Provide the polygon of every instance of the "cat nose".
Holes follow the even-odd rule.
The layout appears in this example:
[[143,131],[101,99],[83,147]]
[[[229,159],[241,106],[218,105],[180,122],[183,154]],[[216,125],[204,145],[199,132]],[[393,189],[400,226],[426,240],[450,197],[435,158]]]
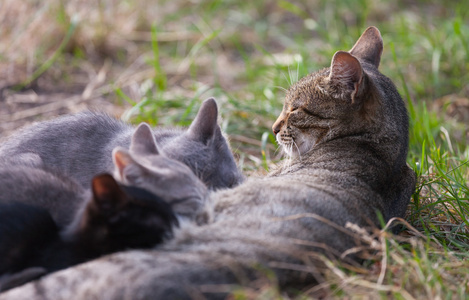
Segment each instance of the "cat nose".
[[284,122],[283,120],[278,120],[273,124],[272,128],[274,135],[277,135],[279,133]]
[[274,135],[277,135],[280,130],[277,128],[273,128],[273,131]]

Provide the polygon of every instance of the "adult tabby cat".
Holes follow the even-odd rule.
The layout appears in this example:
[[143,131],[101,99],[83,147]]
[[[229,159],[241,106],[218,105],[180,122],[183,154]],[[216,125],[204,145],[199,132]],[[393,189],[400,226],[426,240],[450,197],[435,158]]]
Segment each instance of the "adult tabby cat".
[[377,215],[378,211],[388,219],[395,216],[402,216],[415,184],[414,174],[405,163],[408,140],[408,119],[403,101],[391,81],[377,71],[383,47],[381,36],[377,28],[369,27],[349,52],[338,51],[334,56],[330,67],[306,76],[288,90],[283,111],[273,128],[283,149],[294,158],[290,164],[271,173],[266,178],[250,179],[235,188],[211,193],[208,200],[213,202],[213,221],[201,226],[185,227],[175,232],[174,238],[151,252],[134,251],[110,256],[67,270],[1,296],[0,299],[12,299],[19,296],[31,299],[68,299],[72,294],[75,298],[138,299],[186,299],[195,298],[222,299],[238,284],[255,287],[268,269],[273,271],[281,289],[303,289],[320,280],[321,263],[318,253],[354,262],[360,253],[347,250],[358,246],[354,234],[344,227],[348,221],[363,227],[380,225]]
[[[135,128],[129,125],[103,114],[91,112],[85,112],[74,115],[69,115],[30,126],[13,135],[4,143],[0,145],[0,156],[3,160],[14,159],[19,156],[37,155],[45,166],[56,169],[73,178],[88,189],[92,178],[98,174],[113,171],[111,152],[117,146],[128,148]],[[237,167],[234,158],[217,122],[218,114],[217,104],[212,97],[204,101],[195,119],[187,131],[178,129],[158,129],[153,132],[161,152],[168,157],[182,162],[189,166],[198,177],[211,189],[225,188],[235,186],[244,179]]]

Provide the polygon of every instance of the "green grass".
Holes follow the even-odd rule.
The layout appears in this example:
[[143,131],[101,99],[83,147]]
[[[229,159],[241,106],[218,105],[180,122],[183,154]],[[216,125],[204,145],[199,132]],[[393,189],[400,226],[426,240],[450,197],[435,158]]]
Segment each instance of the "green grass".
[[[1,41],[12,41],[31,46],[18,49],[2,45],[0,63],[15,61],[19,66],[28,64],[27,57],[33,57],[39,70],[42,62],[52,57],[57,78],[62,78],[70,69],[79,70],[82,61],[102,61],[106,56],[112,60],[113,69],[107,81],[112,87],[107,99],[132,103],[123,117],[134,122],[145,121],[163,126],[188,125],[195,115],[202,99],[215,96],[220,107],[222,129],[229,135],[233,148],[245,173],[259,172],[280,158],[270,127],[282,109],[283,89],[310,72],[329,65],[334,51],[350,49],[363,30],[372,24],[380,29],[385,43],[380,70],[394,81],[407,104],[411,118],[409,164],[418,174],[418,184],[406,217],[410,229],[397,237],[384,233],[376,233],[381,242],[375,258],[368,262],[369,268],[361,273],[331,265],[326,288],[330,297],[361,297],[406,299],[465,298],[469,288],[468,236],[469,194],[469,149],[468,145],[469,95],[469,2],[428,0],[412,1],[368,0],[346,1],[331,0],[301,1],[233,1],[209,0],[201,1],[163,0],[152,2],[145,0],[115,2],[108,0],[100,1],[99,7],[80,7],[77,13],[90,12],[81,16],[77,29],[64,51],[60,45],[70,25],[72,7],[77,1],[48,0],[48,9],[30,11],[29,17],[17,21],[18,30],[0,30]],[[249,292],[249,297],[268,298],[283,298],[273,284],[266,284],[264,289]],[[125,72],[147,76],[131,76],[124,82],[118,77]],[[43,21],[39,28],[29,26],[35,18]],[[50,32],[62,32],[58,39]],[[129,81],[139,93],[132,92]],[[236,298],[243,299],[242,290]],[[135,37],[143,32],[145,38]],[[65,62],[74,62],[72,68]]]

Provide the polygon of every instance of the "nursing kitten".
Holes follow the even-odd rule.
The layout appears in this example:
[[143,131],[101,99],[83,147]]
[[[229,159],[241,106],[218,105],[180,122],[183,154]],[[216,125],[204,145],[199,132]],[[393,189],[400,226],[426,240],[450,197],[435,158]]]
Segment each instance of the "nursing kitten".
[[158,195],[164,195],[164,199],[171,207],[178,217],[198,223],[205,223],[209,221],[212,213],[211,202],[207,200],[208,190],[204,183],[199,180],[189,167],[175,160],[169,159],[160,153],[150,127],[145,124],[141,124],[133,136],[129,151],[119,147],[114,149],[112,155],[115,168],[114,175],[117,180],[125,184],[140,187]]
[[[99,173],[112,172],[113,168],[111,153],[115,147],[129,148],[131,137],[135,130],[131,125],[126,124],[107,115],[91,112],[85,112],[77,114],[65,116],[48,121],[37,123],[14,134],[0,146],[0,156],[3,160],[14,159],[19,155],[38,155],[45,166],[56,169],[73,178],[85,187],[89,188],[92,177]],[[218,115],[217,105],[213,97],[204,101],[195,119],[187,130],[157,128],[153,133],[161,151],[168,157],[182,162],[189,166],[196,175],[211,189],[227,188],[235,186],[243,180],[243,176],[238,169],[228,144],[217,123]]]
[[[206,186],[198,178],[187,165],[167,157],[159,151],[151,128],[146,124],[140,124],[131,137],[130,150],[117,147],[112,154],[116,170],[115,175],[117,180],[126,185],[145,189],[154,194],[167,203],[178,217],[199,222],[205,222],[210,216],[210,203],[206,201],[208,191]],[[0,204],[21,203],[38,206],[46,209],[59,226],[66,226],[72,221],[78,211],[90,197],[90,190],[84,188],[73,179],[59,171],[43,165],[40,158],[34,154],[29,154],[16,159],[16,165],[0,165]]]
[[[0,254],[2,258],[0,262],[0,290],[14,287],[15,282],[19,283],[84,262],[106,254],[129,249],[144,248],[150,248],[172,235],[172,226],[177,225],[177,221],[169,205],[160,198],[142,189],[133,187],[119,186],[112,176],[105,174],[94,178],[92,182],[92,198],[76,213],[74,221],[66,227],[57,226],[48,211],[38,206],[16,203],[0,205]],[[31,274],[31,268],[36,271]]]
[[174,238],[147,252],[137,251],[116,254],[67,270],[1,296],[2,300],[16,297],[66,299],[70,296],[86,299],[91,298],[122,299],[123,295],[131,295],[132,299],[189,299],[193,298],[223,299],[239,285],[256,288],[259,279],[276,275],[275,279],[282,291],[304,289],[318,283],[323,266],[322,256],[346,261],[351,264],[360,263],[361,238],[345,227],[349,222],[364,228],[381,226],[376,213],[382,213],[386,219],[403,215],[415,184],[415,175],[406,165],[408,138],[408,119],[404,103],[392,82],[378,71],[383,45],[381,35],[375,27],[369,27],[349,52],[338,51],[334,56],[330,67],[310,74],[292,86],[287,92],[283,110],[273,128],[283,149],[292,159],[290,163],[272,172],[265,178],[251,179],[232,189],[213,192],[208,196],[213,205],[213,216],[210,222],[196,226],[188,226],[175,231]]

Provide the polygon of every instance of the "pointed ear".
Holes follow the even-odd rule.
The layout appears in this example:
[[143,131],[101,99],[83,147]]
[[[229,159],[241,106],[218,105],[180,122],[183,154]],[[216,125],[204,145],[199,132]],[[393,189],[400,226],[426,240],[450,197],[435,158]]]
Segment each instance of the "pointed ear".
[[377,68],[378,68],[383,50],[383,41],[381,35],[379,31],[376,27],[368,27],[358,40],[350,51],[351,54],[360,59],[368,62],[372,64]]
[[93,198],[92,203],[94,204],[94,208],[98,210],[102,214],[111,215],[118,211],[128,200],[126,195],[112,176],[108,174],[103,174],[94,177],[92,181],[92,188]]
[[137,185],[141,181],[145,174],[145,170],[143,166],[142,166],[132,158],[131,154],[126,150],[120,147],[116,147],[112,153],[113,162],[115,167],[115,176],[123,183],[134,185]]
[[200,141],[205,144],[213,137],[215,133],[218,126],[217,122],[218,116],[218,112],[217,105],[214,98],[209,98],[204,101],[196,117],[190,126],[188,130],[188,134],[194,139]]
[[341,51],[337,51],[334,56],[331,63],[329,79],[332,84],[343,86],[351,92],[351,98],[353,103],[363,81],[363,71],[359,61],[357,59],[347,52]]
[[158,148],[157,147],[155,138],[152,130],[150,126],[146,123],[141,123],[137,128],[132,136],[130,148],[130,152],[138,155],[159,154]]

